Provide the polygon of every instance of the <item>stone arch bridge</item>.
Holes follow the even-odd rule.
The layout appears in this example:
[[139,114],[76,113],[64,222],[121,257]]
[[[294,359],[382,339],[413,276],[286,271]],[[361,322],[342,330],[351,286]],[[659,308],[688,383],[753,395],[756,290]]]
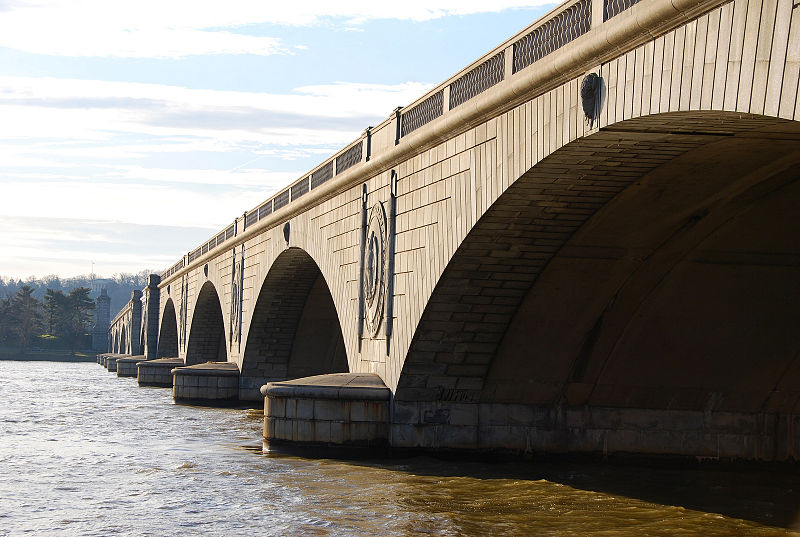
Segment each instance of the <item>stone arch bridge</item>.
[[142,346],[152,356],[179,356],[187,366],[212,362],[235,364],[240,399],[266,399],[265,436],[274,442],[379,443],[411,448],[506,449],[523,452],[641,453],[752,459],[788,459],[800,456],[800,267],[800,8],[791,0],[570,0],[377,126],[368,128],[359,139],[187,255],[144,291],[154,316]]

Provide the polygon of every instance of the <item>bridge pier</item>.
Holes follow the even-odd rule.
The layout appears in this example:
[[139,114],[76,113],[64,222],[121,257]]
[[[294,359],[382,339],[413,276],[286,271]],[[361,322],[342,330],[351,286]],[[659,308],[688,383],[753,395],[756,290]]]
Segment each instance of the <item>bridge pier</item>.
[[269,382],[260,390],[264,396],[264,437],[265,443],[367,448],[383,448],[389,446],[389,409],[391,393],[377,374],[336,373],[303,378],[281,382]]
[[139,363],[146,360],[145,355],[138,355],[134,356],[119,357],[116,362],[117,377],[137,377],[138,370],[137,368]]
[[113,354],[107,356],[105,366],[109,372],[117,372],[117,361],[121,358],[131,356],[124,354]]
[[173,380],[172,369],[178,366],[184,365],[183,359],[175,357],[144,361],[137,364],[137,380],[139,386],[173,387]]
[[239,369],[235,363],[227,362],[207,362],[188,366],[175,368],[170,371],[173,377],[173,397],[175,401],[184,402],[217,403],[222,402],[239,401]]

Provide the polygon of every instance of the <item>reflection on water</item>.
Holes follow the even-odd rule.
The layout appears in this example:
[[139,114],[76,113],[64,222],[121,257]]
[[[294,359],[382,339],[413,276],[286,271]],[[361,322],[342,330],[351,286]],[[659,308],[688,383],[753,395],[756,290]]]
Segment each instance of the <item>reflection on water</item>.
[[95,364],[0,362],[0,531],[0,535],[272,535],[276,536],[423,535],[462,536],[508,535],[599,536],[653,535],[764,536],[793,534],[786,529],[799,526],[800,488],[798,474],[773,470],[698,470],[650,469],[574,463],[485,463],[438,460],[430,457],[377,461],[340,461],[261,453],[262,413],[251,410],[198,408],[172,404],[170,390],[137,387],[134,380],[116,378]]

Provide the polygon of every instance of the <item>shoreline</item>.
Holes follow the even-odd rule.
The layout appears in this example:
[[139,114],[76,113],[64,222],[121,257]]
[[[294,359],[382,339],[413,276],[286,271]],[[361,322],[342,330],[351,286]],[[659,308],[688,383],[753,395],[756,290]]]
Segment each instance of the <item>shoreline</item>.
[[0,361],[39,361],[62,362],[96,362],[96,355],[71,355],[67,353],[37,353],[33,354],[11,353],[0,353]]

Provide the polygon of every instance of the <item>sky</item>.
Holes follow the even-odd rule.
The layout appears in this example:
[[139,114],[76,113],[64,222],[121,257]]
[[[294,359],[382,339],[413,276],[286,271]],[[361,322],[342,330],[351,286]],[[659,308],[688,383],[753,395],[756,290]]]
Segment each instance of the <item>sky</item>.
[[160,272],[242,215],[358,137],[364,129],[387,118],[397,106],[406,105],[539,18],[555,4],[542,0],[441,0],[304,2],[168,0],[0,0],[0,276],[18,278],[56,274],[63,278],[93,272],[100,276],[145,270]]

